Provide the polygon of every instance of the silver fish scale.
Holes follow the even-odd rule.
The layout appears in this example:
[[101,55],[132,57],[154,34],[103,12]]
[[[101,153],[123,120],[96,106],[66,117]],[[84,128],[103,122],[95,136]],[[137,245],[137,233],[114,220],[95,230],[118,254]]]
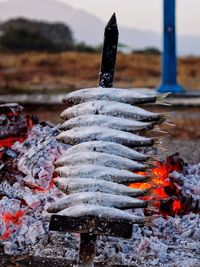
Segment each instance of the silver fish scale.
[[142,108],[135,106],[129,104],[111,101],[99,100],[95,101],[92,101],[81,103],[66,109],[60,115],[62,119],[69,119],[84,115],[104,115],[111,116],[120,117],[128,119],[134,119],[140,121],[154,121],[158,120],[162,118],[162,114],[158,113],[155,113],[147,111]]
[[154,128],[155,124],[159,124],[163,121],[165,116],[163,114],[151,112],[136,106],[136,104],[151,103],[155,103],[159,97],[149,94],[141,94],[137,91],[131,90],[98,87],[83,89],[70,93],[64,97],[63,102],[70,106],[61,113],[61,118],[65,121],[59,127],[61,132],[57,137],[58,141],[72,145],[55,163],[58,176],[54,181],[57,187],[67,195],[65,197],[50,205],[46,210],[50,215],[54,214],[77,217],[91,215],[100,217],[124,219],[129,219],[135,222],[139,220],[124,209],[146,207],[147,203],[137,197],[148,194],[148,190],[133,189],[123,184],[127,184],[137,182],[147,182],[149,178],[144,175],[133,173],[137,171],[144,171],[148,160],[149,156],[137,151],[137,147],[142,147],[146,146],[150,147],[154,145],[154,139],[137,135],[138,131],[149,130]]
[[57,140],[67,144],[75,145],[81,143],[91,141],[102,141],[113,142],[121,144],[130,147],[135,147],[152,146],[154,142],[153,138],[148,138],[134,134],[105,127],[97,126],[92,126],[90,127],[82,127],[74,128],[70,130],[61,132],[57,137]]
[[120,130],[127,132],[136,132],[138,131],[152,129],[152,124],[147,122],[137,121],[132,119],[128,119],[111,116],[103,115],[97,115],[99,116],[93,115],[82,115],[84,116],[79,116],[68,120],[63,123],[60,127],[61,130],[69,130],[73,128],[80,127],[101,126],[110,128]]
[[70,178],[64,178],[58,177],[54,179],[54,182],[58,188],[66,194],[71,194],[79,192],[99,192],[112,194],[119,195],[123,195],[132,197],[136,197],[143,196],[147,191],[139,189],[135,189],[124,185],[113,182],[103,180],[99,179],[87,178],[81,177],[83,178],[78,178],[74,177]]
[[71,155],[78,152],[84,152],[93,151],[98,152],[107,153],[115,155],[129,159],[135,160],[141,162],[139,161],[144,161],[148,160],[149,156],[139,152],[135,150],[114,142],[103,141],[99,140],[101,141],[91,141],[85,142],[72,146],[69,148],[67,150],[63,155],[63,156],[67,155]]
[[58,159],[55,163],[56,166],[65,166],[82,164],[86,163],[99,165],[102,166],[113,167],[119,169],[124,169],[134,171],[143,171],[147,168],[146,167],[145,165],[129,159],[114,155],[106,153],[97,152],[91,151],[93,152],[87,151],[89,152],[78,152],[74,154],[69,155],[65,155]]
[[132,104],[137,104],[152,103],[156,102],[156,101],[158,97],[159,96],[142,93],[136,92],[133,90],[128,89],[110,88],[105,88],[99,87],[95,88],[88,88],[79,90],[68,94],[63,98],[63,102],[66,103],[75,105],[81,103],[90,101],[95,100],[105,100],[114,101]]

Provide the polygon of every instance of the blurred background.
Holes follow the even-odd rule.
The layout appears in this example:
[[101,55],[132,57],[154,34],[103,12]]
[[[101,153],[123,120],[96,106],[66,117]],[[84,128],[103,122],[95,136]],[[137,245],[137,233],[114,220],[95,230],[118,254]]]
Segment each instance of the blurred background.
[[[120,34],[116,69],[115,86],[126,88],[150,88],[155,89],[161,82],[161,68],[163,15],[162,11],[163,1],[159,0],[104,0],[98,1],[88,0],[0,0],[0,99],[2,103],[20,101],[27,112],[35,113],[41,120],[50,120],[55,123],[59,122],[59,113],[63,108],[59,96],[64,93],[80,88],[97,86],[100,63],[104,28],[111,15],[116,12]],[[184,150],[183,155],[189,154],[188,149],[195,153],[191,159],[199,162],[200,156],[198,150],[200,131],[200,103],[198,95],[200,88],[200,20],[199,12],[200,8],[200,0],[177,0],[177,39],[178,69],[178,82],[189,92],[196,92],[196,101],[181,103],[163,110],[171,112],[176,127],[168,129],[171,139],[178,144],[178,150]],[[177,150],[172,143],[172,151]]]

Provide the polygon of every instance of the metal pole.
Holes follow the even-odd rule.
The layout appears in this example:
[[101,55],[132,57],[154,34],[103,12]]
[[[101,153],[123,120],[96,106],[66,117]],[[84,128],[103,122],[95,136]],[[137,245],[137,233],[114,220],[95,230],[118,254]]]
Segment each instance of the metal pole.
[[162,69],[162,83],[160,87],[158,88],[158,92],[164,93],[167,92],[178,93],[182,93],[184,92],[183,88],[179,85],[177,83],[177,68],[176,47],[176,0],[164,0],[163,5],[164,3],[163,10],[163,48]]
[[106,26],[104,34],[104,41],[102,53],[102,58],[100,71],[99,76],[99,86],[106,88],[112,87],[113,85],[115,69],[117,51],[118,41],[118,37],[119,33],[118,30],[116,17],[115,13],[114,13]]

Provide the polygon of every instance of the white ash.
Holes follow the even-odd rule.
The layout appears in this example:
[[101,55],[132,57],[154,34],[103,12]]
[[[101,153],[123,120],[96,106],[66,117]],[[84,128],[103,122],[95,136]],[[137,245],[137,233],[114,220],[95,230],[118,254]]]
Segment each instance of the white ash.
[[174,172],[170,174],[171,179],[176,181],[179,185],[181,182],[181,191],[182,195],[187,196],[185,197],[191,198],[195,201],[200,201],[200,164],[191,165],[189,164],[185,170],[184,173],[180,173],[175,171]]
[[[77,260],[78,252],[79,235],[75,234],[51,232],[48,231],[48,223],[44,222],[42,215],[45,205],[63,196],[61,192],[54,187],[41,191],[29,187],[29,182],[24,187],[23,180],[31,172],[33,185],[39,186],[38,180],[48,180],[41,184],[47,188],[52,178],[50,174],[52,174],[51,168],[47,168],[47,175],[38,176],[38,171],[34,172],[33,168],[42,169],[42,165],[54,161],[55,155],[60,154],[59,150],[61,147],[61,154],[65,147],[60,144],[53,137],[52,142],[55,144],[50,147],[45,135],[52,135],[55,130],[39,126],[35,126],[28,137],[29,142],[21,144],[17,143],[12,147],[19,152],[18,161],[22,158],[20,167],[25,176],[21,175],[12,187],[6,182],[0,183],[0,193],[6,196],[0,200],[0,235],[4,234],[8,229],[13,230],[8,238],[0,241],[4,246],[5,253],[13,255],[29,254],[35,256],[61,258],[69,260]],[[155,220],[152,226],[141,227],[135,224],[131,240],[126,240],[118,238],[104,237],[100,237],[97,243],[97,248],[96,261],[114,265],[121,264],[129,266],[142,266],[147,267],[151,266],[170,267],[200,267],[200,216],[197,214],[184,215],[184,216],[165,219],[161,217]],[[183,174],[179,174],[183,182],[183,190],[191,192],[197,199],[198,195],[198,188],[200,177],[199,173],[200,165],[188,165]],[[11,222],[7,225],[2,218],[4,213],[7,212],[14,214],[20,210],[24,212],[19,225]],[[43,155],[43,149],[45,152],[45,161],[38,161],[38,156]],[[135,211],[135,215],[144,217],[142,209]],[[35,146],[35,152],[31,149]]]
[[[13,150],[18,152],[18,156],[14,161],[18,162],[18,167],[21,171],[21,174],[17,176],[16,182],[11,186],[6,180],[0,184],[0,195],[4,196],[0,201],[0,236],[3,237],[0,243],[3,243],[5,251],[8,254],[26,253],[32,250],[32,246],[37,243],[40,238],[48,233],[48,225],[43,221],[42,214],[45,205],[55,201],[63,196],[63,193],[54,186],[51,185],[52,178],[54,170],[53,162],[59,158],[63,153],[66,150],[67,146],[63,145],[56,141],[55,136],[57,132],[56,128],[47,126],[35,125],[32,129],[27,139],[22,143],[16,142],[12,147]],[[20,223],[15,221],[15,214],[20,211],[24,211],[24,215],[20,219]],[[27,183],[27,177],[31,177],[31,183]],[[8,234],[8,238],[4,237],[7,232]],[[5,215],[11,218],[5,219]]]
[[[200,215],[189,214],[182,217],[168,218],[168,220],[161,218],[155,219],[153,227],[141,227],[134,225],[133,235],[131,240],[125,240],[117,238],[105,237],[101,237],[97,244],[97,252],[96,261],[103,262],[114,265],[121,264],[133,267],[136,263],[140,266],[181,267],[192,267],[200,265]],[[48,233],[48,225],[41,220],[41,211],[37,213],[35,209],[30,211],[29,215],[23,217],[23,222],[10,237],[10,239],[4,242],[6,254],[20,254],[28,253],[36,256],[62,258],[73,261],[77,259],[79,236],[75,234],[63,233]],[[6,204],[6,208],[13,212],[19,209],[20,205],[20,200],[11,200],[10,205],[8,199],[4,199],[0,201]],[[134,214],[144,216],[141,208]]]
[[44,127],[40,125],[35,125],[32,129],[27,139],[21,144],[18,142],[15,143],[12,148],[20,153],[18,160],[18,168],[25,176],[22,180],[28,185],[34,187],[38,187],[46,189],[50,186],[50,184],[54,170],[54,166],[53,165],[54,161],[58,159],[67,148],[69,146],[58,143],[54,137],[58,134],[58,131],[54,128],[47,126]]
[[[154,225],[151,227],[139,227],[138,225],[134,225],[133,235],[131,240],[123,240],[115,238],[109,238],[101,237],[98,246],[99,250],[97,254],[96,260],[101,261],[105,261],[114,264],[123,264],[130,266],[136,263],[140,266],[153,266],[172,267],[179,266],[179,262],[184,262],[185,266],[194,266],[190,264],[191,260],[198,262],[200,265],[200,219],[199,215],[190,214],[182,217],[176,217],[174,218],[170,217],[167,219],[159,218],[154,221]],[[105,246],[106,242],[106,250],[104,250]]]
[[[134,225],[132,238],[126,240],[118,238],[106,237],[100,237],[97,243],[97,249],[95,261],[112,265],[139,266],[147,267],[151,266],[170,267],[191,267],[200,266],[200,215],[190,214],[182,217],[177,216],[174,218],[170,217],[166,219],[160,217],[154,221],[153,226],[147,226],[141,227],[138,225]],[[73,261],[77,260],[78,251],[79,235],[67,233],[58,233],[52,232],[47,235],[45,235],[33,246],[30,252],[33,256],[46,257],[62,258]],[[141,211],[136,214],[142,214],[142,209]]]
[[[43,220],[42,213],[46,204],[56,201],[64,195],[54,186],[52,189],[42,192],[38,192],[31,189],[26,188],[23,195],[22,187],[16,182],[13,187],[6,186],[11,190],[7,191],[10,195],[8,197],[16,195],[16,199],[12,198],[4,197],[0,200],[0,236],[5,235],[6,230],[11,231],[8,239],[2,240],[2,242],[4,245],[5,252],[8,254],[28,253],[32,250],[32,246],[38,242],[42,237],[43,234],[48,235],[48,224]],[[8,223],[2,218],[2,214],[9,213],[13,215],[20,211],[24,211],[24,215],[22,216],[22,220],[20,224],[14,223],[10,219]],[[19,191],[19,194],[14,194]]]

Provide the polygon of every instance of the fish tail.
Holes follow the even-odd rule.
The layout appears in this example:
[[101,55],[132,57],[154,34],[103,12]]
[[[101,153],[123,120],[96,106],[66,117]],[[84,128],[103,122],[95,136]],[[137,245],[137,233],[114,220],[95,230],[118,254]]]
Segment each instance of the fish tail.
[[158,101],[154,104],[158,105],[167,106],[171,106],[173,105],[165,100],[160,100],[162,101]]
[[156,166],[156,164],[157,164],[155,159],[151,158],[149,158],[147,162],[150,166]]
[[167,151],[169,150],[165,147],[164,147],[160,144],[156,144],[155,147],[160,150],[163,151]]
[[[157,162],[152,160],[153,161],[148,161],[148,169],[151,169],[149,170],[154,169],[156,166],[157,168]],[[150,172],[152,171],[148,171]],[[149,173],[148,174],[149,176]],[[150,173],[150,175],[151,175],[151,174]]]
[[176,126],[175,123],[172,122],[168,120],[163,123],[163,124],[168,126],[175,127]]
[[163,204],[164,203],[170,200],[172,198],[169,197],[160,199],[160,196],[159,198],[156,194],[156,197],[155,195],[153,200],[153,198],[147,201],[148,205],[148,207],[151,207],[149,208],[154,207],[155,207],[156,204],[160,203],[161,199]]
[[163,100],[166,99],[170,94],[171,96],[171,92],[162,94],[156,96],[156,99],[158,102]]
[[169,117],[169,113],[163,113],[159,115],[161,116],[160,117],[161,123],[165,122]]
[[169,117],[168,113],[160,113],[159,116],[155,121],[151,122],[151,128],[155,127],[156,125],[160,125],[164,123]]
[[167,151],[168,149],[164,147],[163,148],[162,140],[161,142],[162,138],[154,138],[154,147],[160,150]]
[[150,131],[153,131],[164,134],[167,134],[167,132],[163,130],[158,126],[156,126]]
[[162,138],[160,137],[154,137],[154,145],[161,146],[162,144]]
[[159,160],[158,156],[154,155],[149,155],[149,158],[147,159],[152,160],[155,162],[157,162]]
[[146,189],[146,193],[149,195],[150,195],[154,196],[152,195],[154,191],[154,190],[158,188],[158,187],[155,183],[151,182],[148,182],[148,185],[152,186],[148,189]]
[[170,95],[172,94],[170,93],[166,93],[161,95],[156,96],[156,104],[160,105],[171,106],[171,102],[170,104],[167,100],[166,102],[166,98]]
[[146,216],[144,219],[144,224],[148,226],[153,226],[154,223],[152,222],[160,217],[161,216],[155,215],[151,216]]
[[146,209],[149,211],[157,213],[159,213],[159,209],[154,206],[149,205]]

